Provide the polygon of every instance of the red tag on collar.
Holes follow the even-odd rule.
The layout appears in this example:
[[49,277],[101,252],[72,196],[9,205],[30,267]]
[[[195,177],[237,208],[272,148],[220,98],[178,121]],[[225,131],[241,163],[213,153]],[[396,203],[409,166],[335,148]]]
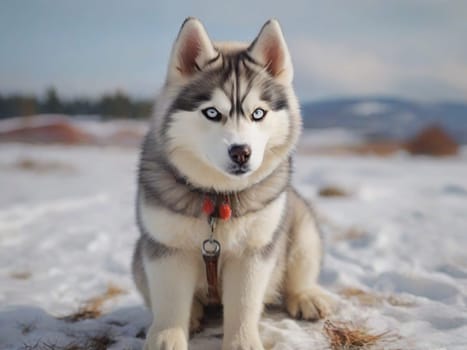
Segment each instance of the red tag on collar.
[[213,201],[208,197],[206,197],[204,198],[203,207],[203,212],[205,213],[209,216],[213,214],[215,209]]
[[229,220],[231,216],[232,213],[230,205],[228,203],[224,203],[219,206],[219,217],[224,220]]

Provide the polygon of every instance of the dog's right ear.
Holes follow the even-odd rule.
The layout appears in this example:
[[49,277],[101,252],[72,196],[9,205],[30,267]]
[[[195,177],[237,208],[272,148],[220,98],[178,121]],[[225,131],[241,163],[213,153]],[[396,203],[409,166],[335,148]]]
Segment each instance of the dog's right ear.
[[274,78],[282,81],[287,84],[291,83],[293,76],[293,69],[290,56],[279,22],[275,19],[272,19],[264,24],[259,34],[248,49],[251,56],[258,62],[264,65],[266,69]]
[[207,32],[200,21],[195,18],[189,17],[183,23],[172,50],[167,79],[168,83],[183,81],[192,77],[196,72],[201,70],[207,63],[219,55],[208,36]]

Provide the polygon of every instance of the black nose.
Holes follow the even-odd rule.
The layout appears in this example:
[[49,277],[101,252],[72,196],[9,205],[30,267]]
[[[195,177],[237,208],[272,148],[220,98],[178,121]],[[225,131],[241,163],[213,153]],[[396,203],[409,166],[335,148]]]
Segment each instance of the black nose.
[[229,150],[229,155],[232,160],[232,161],[241,166],[248,162],[249,158],[251,154],[251,150],[250,146],[249,146],[245,144],[241,145],[232,145]]

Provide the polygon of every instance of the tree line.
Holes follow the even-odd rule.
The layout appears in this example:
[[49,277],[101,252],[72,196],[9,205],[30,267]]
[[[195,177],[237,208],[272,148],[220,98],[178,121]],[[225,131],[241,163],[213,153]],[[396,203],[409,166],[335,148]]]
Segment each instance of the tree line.
[[86,98],[62,99],[54,88],[49,88],[43,98],[39,98],[35,96],[19,95],[9,95],[7,96],[0,94],[0,119],[18,116],[24,116],[40,114],[55,114],[78,115],[98,115],[104,119],[117,118],[145,118],[150,116],[152,108],[153,101],[141,99],[133,99],[122,92],[116,92],[112,94],[107,94],[95,99]]

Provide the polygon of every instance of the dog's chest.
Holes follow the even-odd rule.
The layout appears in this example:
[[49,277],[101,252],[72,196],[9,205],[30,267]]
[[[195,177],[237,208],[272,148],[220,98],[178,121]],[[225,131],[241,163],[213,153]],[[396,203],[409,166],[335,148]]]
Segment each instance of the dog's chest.
[[[286,203],[286,193],[284,192],[273,201],[260,210],[252,212],[240,217],[230,219],[226,221],[218,219],[213,235],[220,242],[223,252],[236,254],[240,253],[245,249],[261,248],[269,243],[280,223]],[[190,250],[199,249],[203,241],[211,235],[211,229],[205,216],[198,218],[190,217],[175,213],[167,209],[146,204],[142,199],[140,203],[141,219],[149,234],[160,243],[176,248]]]

